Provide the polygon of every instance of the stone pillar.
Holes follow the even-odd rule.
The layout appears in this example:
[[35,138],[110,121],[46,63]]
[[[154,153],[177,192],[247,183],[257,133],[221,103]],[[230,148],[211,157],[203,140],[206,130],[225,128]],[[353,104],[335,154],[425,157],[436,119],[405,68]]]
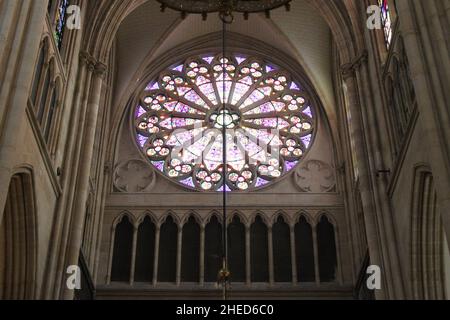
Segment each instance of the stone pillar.
[[181,283],[181,278],[182,258],[182,243],[183,227],[181,224],[179,227],[177,240],[178,244],[177,247],[176,274],[176,284],[179,286]]
[[106,284],[110,286],[111,280],[112,266],[114,250],[115,236],[115,226],[111,231],[111,241],[108,254],[108,262],[106,278]]
[[273,245],[273,237],[272,226],[269,226],[268,229],[268,259],[269,281],[270,285],[273,285],[275,283],[274,270],[274,264]]
[[158,274],[159,254],[160,234],[161,229],[161,225],[158,224],[156,229],[155,240],[154,261],[153,280],[153,286],[156,286],[158,281]]
[[61,284],[63,275],[65,254],[67,246],[68,237],[71,218],[71,213],[76,187],[76,181],[78,174],[79,155],[82,144],[82,137],[84,132],[83,123],[85,122],[86,112],[89,97],[92,75],[95,68],[95,60],[88,54],[84,52],[79,55],[79,69],[76,88],[75,99],[71,106],[71,110],[73,110],[65,152],[64,169],[61,178],[61,182],[66,195],[58,200],[56,212],[56,216],[52,238],[55,240],[50,243],[50,251],[46,274],[47,274],[46,280],[47,286],[44,290],[43,296],[47,299],[58,299],[61,288]]
[[246,226],[245,234],[246,260],[246,283],[249,287],[251,284],[251,238],[250,240],[251,233],[250,226]]
[[205,278],[205,226],[206,228],[205,224],[202,223],[201,225],[200,242],[200,271],[199,280],[201,286],[205,285],[204,284]]
[[134,283],[135,274],[136,256],[137,243],[138,233],[138,226],[135,225],[134,228],[133,233],[132,252],[131,261],[130,280],[130,285],[132,286]]
[[296,252],[295,233],[295,225],[290,225],[290,235],[291,251],[291,255],[292,275],[292,281],[293,285],[296,285],[298,281],[297,269],[296,258]]
[[314,257],[315,277],[315,281],[317,286],[321,285],[320,284],[320,277],[319,258],[319,252],[317,236],[317,224],[315,224],[312,226],[313,246]]
[[[92,86],[87,106],[86,115],[85,132],[83,142],[81,149],[79,165],[77,189],[72,219],[70,226],[70,235],[68,245],[67,265],[77,265],[82,238],[85,215],[86,212],[85,207],[88,197],[89,183],[95,136],[100,99],[103,83],[103,79],[106,69],[106,65],[97,61],[92,81]],[[73,299],[73,291],[64,288],[64,299]]]
[[[372,263],[381,267],[386,272],[390,272],[385,269],[385,265],[382,259],[382,239],[380,239],[378,229],[378,223],[376,215],[376,208],[374,204],[373,192],[371,185],[371,178],[367,155],[365,136],[362,125],[361,105],[360,100],[360,94],[358,89],[356,76],[353,63],[342,67],[342,73],[345,85],[345,89],[348,100],[348,106],[352,121],[350,128],[350,135],[354,143],[355,152],[358,163],[360,190],[363,205],[364,217],[367,235],[368,246]],[[376,292],[377,298],[382,299],[387,298],[385,290],[380,290]],[[387,288],[388,284],[387,277],[383,277],[383,288]]]

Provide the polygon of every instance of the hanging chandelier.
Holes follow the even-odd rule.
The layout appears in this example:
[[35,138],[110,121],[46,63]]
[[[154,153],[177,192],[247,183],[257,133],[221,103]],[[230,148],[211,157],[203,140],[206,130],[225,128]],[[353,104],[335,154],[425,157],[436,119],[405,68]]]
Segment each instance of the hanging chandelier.
[[161,4],[161,10],[163,11],[168,8],[181,12],[183,19],[188,14],[201,14],[204,20],[206,20],[209,13],[218,13],[221,20],[227,23],[232,23],[234,20],[234,13],[242,13],[247,21],[250,13],[265,13],[267,18],[270,18],[270,11],[281,7],[285,5],[286,10],[290,11],[290,4],[291,0],[158,0]]

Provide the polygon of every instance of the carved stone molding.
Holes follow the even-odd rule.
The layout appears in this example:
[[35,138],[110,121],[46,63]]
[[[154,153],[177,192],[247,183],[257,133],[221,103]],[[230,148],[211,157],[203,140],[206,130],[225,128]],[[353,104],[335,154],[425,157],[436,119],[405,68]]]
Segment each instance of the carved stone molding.
[[302,192],[317,193],[324,193],[331,192],[335,191],[336,180],[333,168],[328,164],[319,160],[310,160],[296,170],[294,177],[296,185],[299,187]]
[[349,63],[345,64],[341,66],[341,73],[344,79],[344,80],[355,75],[355,72],[360,68],[362,64],[367,62],[368,60],[368,54],[367,50],[364,50],[361,54],[357,56],[354,60]]
[[145,162],[141,160],[130,160],[126,162],[117,166],[114,173],[114,185],[119,191],[133,193],[143,192],[147,191],[153,187],[156,178],[154,170]]

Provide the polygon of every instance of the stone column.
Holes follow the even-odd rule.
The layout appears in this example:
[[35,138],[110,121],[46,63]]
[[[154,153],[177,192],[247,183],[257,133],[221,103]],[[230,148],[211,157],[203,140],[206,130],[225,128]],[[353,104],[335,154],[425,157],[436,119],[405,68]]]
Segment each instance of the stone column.
[[156,286],[158,281],[158,274],[159,254],[160,234],[161,229],[161,225],[158,224],[156,229],[155,240],[154,260],[153,279],[153,286]]
[[46,278],[47,287],[44,290],[43,296],[47,299],[58,299],[60,293],[64,267],[64,262],[66,251],[74,197],[75,197],[76,183],[80,158],[79,156],[83,140],[84,127],[83,126],[86,116],[86,110],[88,102],[92,77],[95,67],[95,61],[88,53],[84,52],[79,55],[79,69],[77,81],[75,99],[71,106],[72,114],[69,131],[68,138],[64,152],[65,153],[64,168],[61,178],[61,183],[65,192],[65,196],[60,198],[57,204],[56,215],[52,237],[55,240],[50,243],[50,252],[47,265]]
[[[68,245],[67,265],[77,265],[82,238],[85,215],[86,211],[85,206],[88,197],[89,183],[95,136],[100,99],[103,83],[103,79],[106,69],[106,65],[97,61],[94,72],[91,91],[87,106],[86,115],[85,132],[80,155],[77,189],[72,221],[70,225],[70,235]],[[64,299],[73,299],[73,291],[64,288]]]
[[270,285],[273,285],[275,283],[274,270],[274,264],[273,245],[273,237],[272,226],[269,226],[268,229],[268,259],[269,281]]
[[176,284],[179,286],[181,283],[181,278],[182,258],[182,243],[183,227],[181,224],[179,227],[177,240],[178,244],[177,247],[176,274]]
[[295,286],[297,284],[298,280],[297,270],[296,257],[296,252],[295,233],[295,225],[290,225],[290,235],[291,251],[291,255],[292,275],[292,282]]
[[205,224],[201,224],[200,243],[200,270],[199,281],[201,286],[205,285],[204,284],[205,278],[205,226],[206,228]]
[[106,283],[108,286],[111,282],[112,265],[113,259],[114,250],[115,236],[115,227],[111,229],[111,238],[110,236],[111,241],[108,254],[108,262],[106,278]]
[[130,279],[130,283],[131,287],[134,283],[135,273],[136,258],[136,254],[138,233],[138,226],[134,226],[133,234],[132,251],[131,262]]
[[317,236],[317,224],[315,224],[312,226],[313,246],[314,257],[315,277],[315,281],[317,286],[321,285],[320,284],[320,277],[319,258],[319,252]]
[[[385,265],[383,262],[381,250],[382,248],[382,241],[379,236],[378,229],[378,223],[376,215],[376,208],[374,205],[373,191],[371,185],[372,178],[368,163],[365,136],[362,125],[360,96],[353,64],[342,66],[342,73],[345,85],[345,89],[348,100],[348,106],[352,121],[350,128],[350,135],[354,143],[356,156],[358,163],[360,190],[363,205],[364,217],[366,228],[368,245],[372,263],[380,266],[383,270]],[[386,298],[387,293],[383,290],[376,291],[377,298],[382,299]],[[383,277],[383,288],[387,288],[388,284],[386,277]]]
[[245,244],[246,250],[245,251],[246,257],[246,283],[249,287],[251,284],[251,238],[250,240],[251,233],[250,226],[246,225],[245,236]]

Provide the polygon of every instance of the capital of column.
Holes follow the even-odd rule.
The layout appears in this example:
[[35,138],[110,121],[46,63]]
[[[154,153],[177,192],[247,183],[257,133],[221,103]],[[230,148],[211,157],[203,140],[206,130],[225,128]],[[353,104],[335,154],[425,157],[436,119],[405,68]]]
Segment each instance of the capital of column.
[[103,76],[106,72],[107,68],[106,64],[93,57],[90,53],[86,51],[82,51],[80,54],[80,62],[86,64],[89,70],[99,76]]
[[91,71],[93,71],[96,63],[95,59],[86,51],[82,51],[81,53],[80,51],[80,62],[87,65],[88,69]]
[[94,73],[99,76],[102,77],[104,76],[107,70],[107,65],[104,63],[98,61],[94,66]]
[[341,69],[341,73],[344,79],[345,80],[346,80],[355,76],[356,72],[361,66],[363,64],[367,62],[368,60],[368,54],[367,50],[364,50],[363,52],[350,62],[342,65],[340,69]]

